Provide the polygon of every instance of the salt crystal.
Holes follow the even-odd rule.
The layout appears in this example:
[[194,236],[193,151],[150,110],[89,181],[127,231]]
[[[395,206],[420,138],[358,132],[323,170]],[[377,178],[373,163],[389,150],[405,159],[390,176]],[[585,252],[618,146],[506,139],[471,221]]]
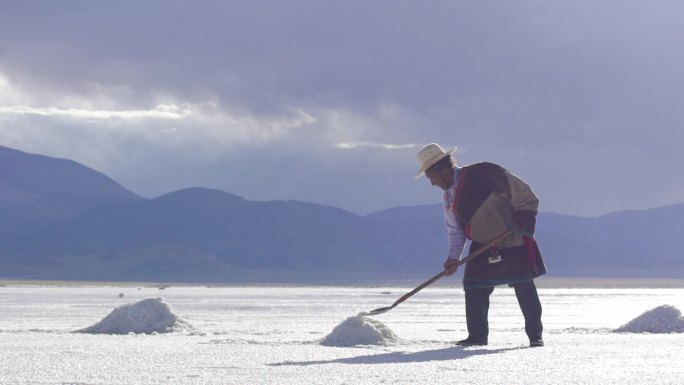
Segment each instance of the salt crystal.
[[175,314],[170,304],[164,302],[162,298],[149,298],[143,300],[131,303],[115,308],[112,312],[99,322],[89,327],[76,331],[81,333],[100,334],[120,334],[122,335],[143,333],[147,334],[160,333],[166,333],[181,330],[192,330],[192,325],[181,317]]
[[615,332],[640,333],[684,333],[684,320],[680,310],[673,306],[669,305],[662,305],[646,312],[624,325],[615,330]]
[[361,345],[387,345],[398,341],[398,337],[385,325],[381,322],[367,317],[368,313],[360,313],[356,316],[348,318],[333,329],[331,333],[322,340],[321,345],[341,347],[347,347]]

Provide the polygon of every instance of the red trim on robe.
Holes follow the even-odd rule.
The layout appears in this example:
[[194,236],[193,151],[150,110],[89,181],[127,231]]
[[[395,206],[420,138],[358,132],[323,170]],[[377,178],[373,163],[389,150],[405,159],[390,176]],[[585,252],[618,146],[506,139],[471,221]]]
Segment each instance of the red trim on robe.
[[536,262],[537,258],[540,254],[536,241],[533,237],[523,236],[522,238],[525,245],[527,249],[527,259],[531,269],[534,276],[538,276],[539,273]]
[[464,227],[464,233],[467,239],[473,240],[472,239],[472,227],[470,223],[466,223]]

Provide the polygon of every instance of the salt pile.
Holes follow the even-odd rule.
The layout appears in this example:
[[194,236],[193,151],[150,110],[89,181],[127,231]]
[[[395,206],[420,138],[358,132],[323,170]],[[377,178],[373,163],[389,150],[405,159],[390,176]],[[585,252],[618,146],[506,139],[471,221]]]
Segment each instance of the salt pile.
[[388,327],[379,321],[364,317],[367,313],[359,313],[358,315],[347,319],[333,329],[332,332],[321,341],[321,345],[341,347],[347,347],[359,345],[385,345],[396,342],[398,338]]
[[646,312],[624,325],[615,330],[615,332],[638,333],[684,333],[684,320],[680,310],[673,306],[669,305],[663,305]]
[[172,307],[161,298],[150,298],[123,305],[114,309],[111,313],[99,322],[89,327],[76,331],[81,333],[100,334],[119,334],[142,333],[146,334],[157,333],[166,333],[176,331],[193,329],[190,323],[174,313]]

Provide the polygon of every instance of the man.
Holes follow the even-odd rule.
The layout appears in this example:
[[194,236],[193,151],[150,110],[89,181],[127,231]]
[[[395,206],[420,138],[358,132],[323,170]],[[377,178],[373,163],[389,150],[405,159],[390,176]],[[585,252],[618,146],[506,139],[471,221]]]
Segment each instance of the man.
[[[547,272],[533,234],[535,229],[538,200],[530,187],[523,181],[499,165],[484,162],[458,168],[451,154],[456,148],[445,151],[438,144],[432,143],[422,148],[417,155],[421,167],[415,179],[425,174],[432,184],[444,190],[443,204],[449,243],[449,253],[444,265],[447,277],[454,274],[467,238],[471,240],[470,253],[483,247],[489,249],[466,264],[463,280],[468,337],[456,343],[463,346],[488,345],[488,318],[489,298],[495,286],[505,284],[513,287],[525,320],[525,330],[532,347],[543,346],[541,317],[542,309],[533,279]],[[508,232],[504,239],[490,246],[491,241]]]

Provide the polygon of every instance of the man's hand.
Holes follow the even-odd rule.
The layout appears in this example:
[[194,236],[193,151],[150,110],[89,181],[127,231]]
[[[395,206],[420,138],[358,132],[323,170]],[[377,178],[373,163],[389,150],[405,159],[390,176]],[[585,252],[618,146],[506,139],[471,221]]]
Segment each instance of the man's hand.
[[447,258],[447,259],[444,264],[444,269],[446,272],[446,276],[450,276],[454,274],[457,271],[458,265],[459,260],[450,258]]

